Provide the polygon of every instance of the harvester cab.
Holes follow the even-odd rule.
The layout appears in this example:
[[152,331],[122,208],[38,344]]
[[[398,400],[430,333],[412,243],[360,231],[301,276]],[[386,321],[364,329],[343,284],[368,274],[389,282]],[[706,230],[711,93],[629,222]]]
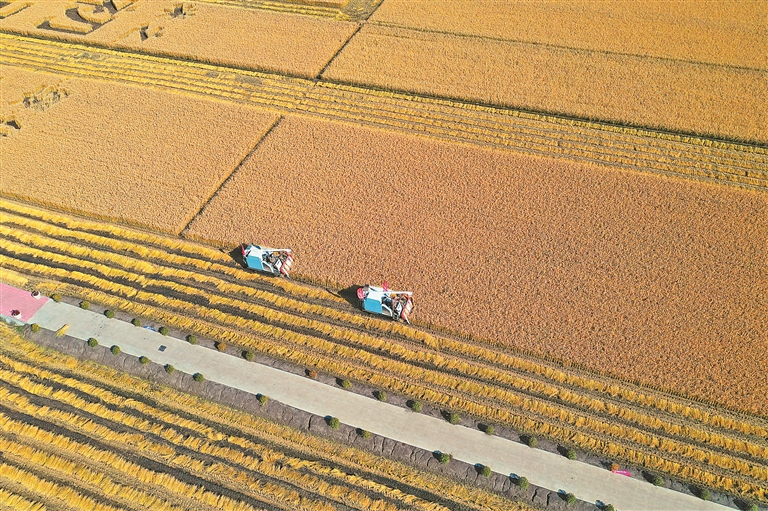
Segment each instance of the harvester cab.
[[357,295],[361,302],[361,307],[365,311],[390,317],[398,321],[404,321],[410,325],[409,316],[413,309],[412,291],[390,291],[385,281],[381,287],[368,285],[358,288]]
[[246,246],[242,245],[241,247],[243,258],[247,267],[254,270],[272,274],[278,276],[283,275],[289,278],[289,273],[293,262],[293,258],[291,249],[276,249],[250,244]]

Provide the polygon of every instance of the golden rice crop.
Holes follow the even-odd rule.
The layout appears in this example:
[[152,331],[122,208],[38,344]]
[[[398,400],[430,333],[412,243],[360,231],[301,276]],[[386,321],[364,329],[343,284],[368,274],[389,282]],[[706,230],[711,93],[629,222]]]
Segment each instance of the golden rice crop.
[[734,139],[765,142],[768,138],[764,123],[767,108],[763,99],[768,93],[768,71],[611,53],[496,39],[459,36],[442,33],[426,33],[419,30],[365,25],[322,73],[329,80],[471,101],[584,118]]
[[[599,168],[439,143],[287,116],[193,222],[185,235],[233,245],[258,235],[301,250],[301,267],[306,273],[349,285],[390,281],[391,285],[416,290],[416,318],[508,345],[584,365],[590,369],[758,413],[767,413],[768,353],[761,347],[768,311],[758,297],[768,294],[768,283],[762,276],[760,240],[768,238],[764,218],[768,212],[768,203],[762,194],[605,170]],[[259,186],[258,177],[265,172],[286,176],[282,187]],[[249,219],[270,210],[273,222],[256,227]],[[730,375],[749,373],[750,379],[734,378]],[[733,254],[733,245],[745,248]]]
[[[174,232],[181,230],[277,118],[245,106],[211,102],[149,89],[140,89],[123,85],[68,79],[66,85],[68,96],[44,111],[26,108],[21,103],[17,109],[22,128],[17,135],[4,140],[0,171],[4,177],[0,186],[0,193],[56,205],[56,207]],[[14,80],[25,81],[28,72],[4,67],[4,86],[9,87]],[[50,154],[56,154],[57,173],[50,172]],[[20,101],[22,92],[17,89],[9,100]],[[50,75],[42,75],[38,80],[52,79]],[[65,139],[58,135],[64,132],[70,133]],[[228,140],[222,145],[215,140]],[[59,77],[53,83],[62,83]]]

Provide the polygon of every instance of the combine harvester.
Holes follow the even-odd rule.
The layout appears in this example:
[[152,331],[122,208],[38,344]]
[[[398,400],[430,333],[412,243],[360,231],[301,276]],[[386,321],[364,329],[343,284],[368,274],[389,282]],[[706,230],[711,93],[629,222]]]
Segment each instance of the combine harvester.
[[289,274],[293,261],[292,253],[291,249],[276,249],[250,244],[241,246],[242,253],[246,266],[250,269],[267,273],[277,276],[283,275],[290,278]]
[[357,295],[361,302],[361,306],[364,311],[383,315],[399,321],[404,321],[410,325],[409,316],[413,309],[412,291],[390,291],[386,281],[380,287],[368,285],[358,288]]

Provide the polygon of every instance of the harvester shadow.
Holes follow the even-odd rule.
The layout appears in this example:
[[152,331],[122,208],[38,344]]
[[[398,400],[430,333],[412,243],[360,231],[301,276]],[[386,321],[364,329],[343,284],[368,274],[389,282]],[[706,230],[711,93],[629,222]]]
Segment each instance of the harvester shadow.
[[238,265],[242,267],[248,269],[244,259],[242,252],[242,248],[239,246],[231,250],[228,254]]
[[362,286],[358,285],[352,285],[337,292],[338,296],[342,298],[355,308],[359,308],[360,301],[357,295],[357,290]]

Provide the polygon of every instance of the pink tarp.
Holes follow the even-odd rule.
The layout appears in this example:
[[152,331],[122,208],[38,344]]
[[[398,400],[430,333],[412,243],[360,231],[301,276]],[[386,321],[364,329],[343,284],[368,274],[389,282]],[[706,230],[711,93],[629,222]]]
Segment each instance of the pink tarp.
[[26,322],[47,302],[49,298],[42,296],[38,298],[33,297],[29,291],[19,289],[0,282],[0,315],[8,317],[12,317],[12,311],[16,310],[20,312],[22,316],[14,318],[22,322]]

